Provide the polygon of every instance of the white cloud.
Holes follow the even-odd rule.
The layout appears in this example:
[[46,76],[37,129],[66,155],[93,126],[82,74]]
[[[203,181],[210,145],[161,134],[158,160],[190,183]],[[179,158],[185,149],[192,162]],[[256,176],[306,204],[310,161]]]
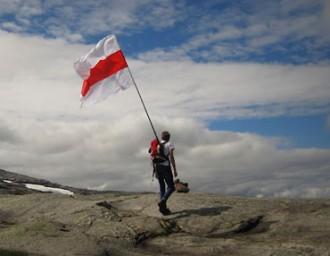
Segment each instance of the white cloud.
[[[219,1],[208,1],[204,3],[192,4],[188,2],[169,0],[159,0],[155,1],[147,0],[136,1],[132,0],[121,1],[117,0],[106,1],[102,0],[94,1],[66,1],[50,0],[46,1],[34,0],[16,1],[0,0],[0,15],[12,15],[14,20],[6,21],[1,27],[9,31],[22,32],[35,32],[46,36],[64,39],[70,42],[80,42],[93,36],[99,37],[109,33],[124,34],[126,35],[143,32],[148,29],[159,31],[176,26],[176,33],[187,39],[178,45],[172,45],[168,48],[149,49],[144,54],[140,54],[141,59],[153,61],[157,58],[161,60],[194,59],[213,61],[236,59],[244,60],[256,55],[264,55],[266,48],[274,53],[285,53],[289,60],[300,62],[316,62],[326,58],[323,49],[328,46],[330,38],[327,32],[329,28],[329,0],[305,0],[297,2],[284,0],[275,2],[255,1],[247,3],[233,4],[219,8]],[[300,59],[294,53],[294,45],[298,45],[306,54],[300,54]],[[167,36],[166,30],[163,37]]]
[[[256,1],[249,3],[247,7],[242,3],[239,5],[232,5],[217,12],[212,11],[212,9],[207,12],[193,8],[187,8],[187,17],[200,14],[199,19],[191,19],[188,26],[188,30],[192,36],[185,42],[180,45],[165,49],[153,49],[139,56],[146,61],[149,57],[153,58],[159,52],[164,52],[158,57],[163,60],[175,60],[179,53],[180,58],[193,57],[197,59],[212,61],[226,60],[237,57],[243,60],[253,55],[264,54],[265,48],[274,54],[279,53],[278,49],[284,49],[289,60],[297,61],[293,53],[295,44],[299,45],[308,55],[301,57],[300,62],[318,61],[327,57],[322,50],[329,45],[329,41],[328,30],[329,24],[328,20],[329,14],[328,0],[322,0],[312,1],[308,0],[296,2],[283,0],[275,2]],[[248,12],[243,8],[247,8]]]
[[0,0],[0,7],[1,5],[0,15],[3,14],[13,14],[18,18],[27,18],[42,14],[43,10],[42,6],[42,2],[39,0]]
[[19,12],[15,14],[17,14],[17,16],[24,17],[29,17],[39,15],[43,13],[41,0],[30,0],[28,1],[21,1],[21,3],[19,6]]
[[[330,96],[329,83],[329,65],[308,65],[304,66],[282,65],[265,65],[249,63],[239,64],[194,63],[186,61],[170,62],[148,62],[129,60],[137,82],[141,87],[146,101],[155,115],[161,113],[167,108],[166,114],[172,116],[184,116],[204,118],[221,116],[229,118],[247,116],[273,116],[287,113],[294,114],[322,112],[327,111]],[[89,46],[71,45],[59,40],[46,40],[36,37],[22,37],[4,32],[0,34],[3,44],[1,54],[7,61],[0,64],[1,70],[1,81],[3,88],[3,105],[9,111],[14,109],[15,111],[41,113],[47,105],[48,114],[56,115],[62,111],[67,113],[68,109],[76,113],[78,105],[78,92],[77,87],[82,81],[73,73],[72,62],[88,50]],[[107,103],[97,106],[98,110],[114,109],[108,113],[115,116],[118,110],[127,112],[136,111],[132,105],[113,108],[111,102],[119,103],[124,97],[139,105],[134,90],[129,90],[118,97],[114,97]],[[162,88],[162,96],[169,100],[159,101],[159,88]]]
[[1,5],[0,13],[3,14],[3,13],[5,14],[9,13],[16,12],[18,8],[22,1],[23,0],[0,0],[0,7]]
[[[315,195],[329,196],[328,185],[325,181],[328,177],[330,150],[300,149],[282,150],[277,148],[277,140],[246,133],[239,133],[215,131],[210,131],[195,121],[182,118],[162,119],[154,118],[157,129],[170,129],[176,146],[176,155],[178,170],[182,179],[188,181],[193,191],[247,195],[253,196],[260,194],[267,196],[287,196],[290,190],[290,196],[307,196],[299,192],[318,187],[320,192]],[[60,122],[56,120],[40,122],[31,121],[20,128],[21,135],[29,134],[25,141],[12,148],[0,148],[0,155],[2,160],[2,167],[62,183],[92,188],[99,187],[111,189],[143,191],[148,190],[154,191],[158,189],[155,183],[150,187],[151,173],[147,152],[148,142],[152,135],[145,116],[130,115],[125,117],[105,122],[98,120],[86,122],[76,121]]]
[[6,30],[13,32],[21,32],[23,30],[21,26],[19,26],[16,24],[12,22],[5,22],[1,24],[1,27]]
[[[184,2],[169,0],[171,1],[165,0],[158,0],[149,3],[141,8],[137,20],[140,20],[140,25],[148,25],[158,30],[174,26],[177,22],[181,21],[187,18],[186,7]],[[147,13],[149,15],[144,15]]]
[[165,51],[167,50],[157,48],[151,51],[145,52],[138,55],[138,58],[143,61],[150,62],[169,61],[174,61],[172,60],[179,61],[183,61],[185,60],[188,61],[192,59],[188,56],[186,51],[182,49],[175,49],[171,51]]
[[81,42],[83,41],[83,37],[82,35],[77,33],[72,33],[65,25],[58,26],[60,25],[49,26],[48,32],[57,38],[60,38],[65,40],[69,42]]
[[78,0],[69,1],[47,0],[49,1],[31,0],[17,0],[13,1],[1,0],[0,3],[1,8],[0,13],[0,19],[2,14],[8,15],[13,15],[14,19],[11,23],[11,27],[2,27],[11,31],[13,26],[19,27],[23,32],[30,31],[36,31],[42,34],[71,41],[80,41],[85,37],[107,33],[129,33],[129,31],[138,31],[143,27],[151,27],[155,29],[160,29],[173,26],[177,21],[183,18],[184,5],[174,1],[170,1],[156,0],[158,1],[144,0],[137,1],[131,0],[122,1],[116,0],[106,1],[102,0],[98,1],[76,1]]
[[[308,65],[304,66],[278,65],[195,63],[187,61],[167,62],[146,62],[128,59],[157,130],[167,129],[171,131],[176,147],[176,156],[181,177],[190,183],[193,191],[200,191],[255,195],[280,195],[286,191],[312,191],[317,187],[321,190],[313,195],[328,195],[327,184],[330,162],[330,150],[312,149],[280,149],[283,139],[262,137],[254,134],[214,131],[207,130],[205,124],[209,119],[221,115],[229,118],[253,115],[266,116],[271,115],[291,112],[326,111],[329,100],[329,65]],[[1,31],[0,38],[2,44],[0,55],[7,61],[0,63],[0,79],[2,98],[1,120],[7,120],[0,125],[0,150],[1,168],[50,179],[56,182],[80,186],[127,190],[157,190],[156,184],[150,185],[151,168],[148,160],[147,149],[152,133],[134,88],[118,94],[99,104],[79,110],[80,78],[75,74],[72,66],[74,61],[88,50],[89,46],[68,43],[61,40],[48,40],[38,37],[21,36]]]

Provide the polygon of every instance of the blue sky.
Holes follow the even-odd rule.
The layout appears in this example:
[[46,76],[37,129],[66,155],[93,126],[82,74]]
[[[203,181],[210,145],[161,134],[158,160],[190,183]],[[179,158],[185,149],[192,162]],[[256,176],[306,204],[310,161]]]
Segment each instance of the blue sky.
[[329,130],[326,124],[328,121],[324,114],[320,114],[318,115],[296,116],[282,116],[269,118],[255,119],[218,120],[214,121],[210,124],[210,129],[217,129],[241,132],[249,132],[276,137],[283,137],[287,139],[287,145],[283,145],[286,147],[315,147],[330,148]]
[[[281,195],[297,195],[298,191],[330,194],[328,190],[316,191],[315,187],[328,184],[313,184],[293,190],[296,181],[280,181],[285,173],[301,168],[305,176],[307,166],[316,166],[324,180],[330,167],[327,160],[330,144],[330,0],[281,0],[277,1],[259,0],[210,0],[206,1],[184,0],[97,0],[93,1],[81,0],[0,0],[0,38],[2,45],[0,53],[6,61],[1,67],[0,80],[3,98],[0,120],[0,138],[6,143],[15,143],[10,147],[6,144],[0,151],[0,157],[8,159],[7,168],[23,170],[42,170],[37,164],[37,154],[44,153],[49,161],[44,165],[50,170],[68,170],[68,166],[58,167],[48,155],[55,152],[59,162],[66,163],[67,151],[78,159],[74,168],[81,165],[78,160],[83,158],[79,148],[73,149],[69,142],[76,142],[78,134],[85,134],[92,129],[110,125],[104,137],[112,140],[113,146],[101,142],[101,137],[95,138],[95,165],[103,172],[108,160],[106,156],[115,148],[125,148],[121,133],[129,134],[133,131],[125,127],[131,126],[142,132],[141,139],[148,140],[150,131],[136,94],[130,90],[82,112],[77,107],[81,82],[72,69],[72,63],[87,52],[97,41],[109,34],[116,34],[158,129],[169,128],[177,133],[178,147],[187,149],[194,144],[188,154],[183,152],[177,157],[183,161],[182,168],[188,170],[199,163],[185,161],[187,156],[194,157],[198,151],[212,167],[203,167],[216,181],[217,159],[229,159],[232,153],[242,166],[249,166],[249,162],[242,149],[251,147],[260,153],[255,165],[250,165],[251,179],[242,182],[234,188],[228,188],[227,193],[241,193]],[[260,176],[266,165],[269,170],[276,170],[272,181],[267,181],[267,189],[255,191],[251,180]],[[230,162],[221,169],[222,177],[228,172],[237,173],[224,181],[240,180],[242,168]],[[90,182],[84,180],[83,185],[98,187],[104,177]],[[36,134],[28,146],[23,134]],[[206,180],[199,188],[202,192],[213,180]],[[22,154],[21,163],[15,162],[18,150]],[[90,174],[85,163],[81,167],[90,179]],[[136,161],[145,167],[141,156],[136,156]],[[119,177],[114,186],[119,189],[122,181]],[[31,144],[36,152],[36,156],[30,156]],[[120,164],[121,158],[117,155],[115,167]],[[96,163],[104,153],[103,164]],[[194,143],[187,138],[187,133],[194,137]],[[195,180],[203,180],[196,171]],[[61,182],[61,176],[49,173]],[[215,142],[218,154],[213,156]],[[258,154],[251,151],[251,160]],[[112,126],[117,127],[118,131],[112,133]],[[77,182],[72,175],[70,182]],[[81,120],[87,121],[82,126]]]

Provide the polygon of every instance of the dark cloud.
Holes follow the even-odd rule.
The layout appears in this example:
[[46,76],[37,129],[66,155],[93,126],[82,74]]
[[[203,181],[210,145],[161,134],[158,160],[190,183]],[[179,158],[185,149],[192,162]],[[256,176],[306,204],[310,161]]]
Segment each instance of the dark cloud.
[[[17,144],[22,142],[22,140],[20,136],[13,130],[8,127],[5,122],[3,122],[0,118],[0,143],[3,144],[5,143],[10,144]],[[2,146],[5,147],[5,145]]]

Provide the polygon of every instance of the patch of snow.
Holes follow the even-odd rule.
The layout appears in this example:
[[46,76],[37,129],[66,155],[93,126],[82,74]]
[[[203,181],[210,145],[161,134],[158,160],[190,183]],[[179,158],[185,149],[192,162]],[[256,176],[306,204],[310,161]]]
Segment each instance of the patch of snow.
[[3,180],[3,182],[11,184],[12,183],[14,183],[12,181],[8,180]]
[[74,193],[68,190],[63,189],[59,188],[48,187],[46,186],[35,184],[25,184],[25,185],[27,188],[39,191],[45,192],[49,192],[62,194],[69,195],[74,195]]

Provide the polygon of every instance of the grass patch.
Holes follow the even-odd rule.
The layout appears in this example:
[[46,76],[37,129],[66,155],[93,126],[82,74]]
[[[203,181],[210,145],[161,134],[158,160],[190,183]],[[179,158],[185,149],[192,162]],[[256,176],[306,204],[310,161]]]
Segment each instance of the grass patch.
[[3,256],[29,256],[29,254],[25,252],[21,251],[11,250],[0,249],[0,255]]

